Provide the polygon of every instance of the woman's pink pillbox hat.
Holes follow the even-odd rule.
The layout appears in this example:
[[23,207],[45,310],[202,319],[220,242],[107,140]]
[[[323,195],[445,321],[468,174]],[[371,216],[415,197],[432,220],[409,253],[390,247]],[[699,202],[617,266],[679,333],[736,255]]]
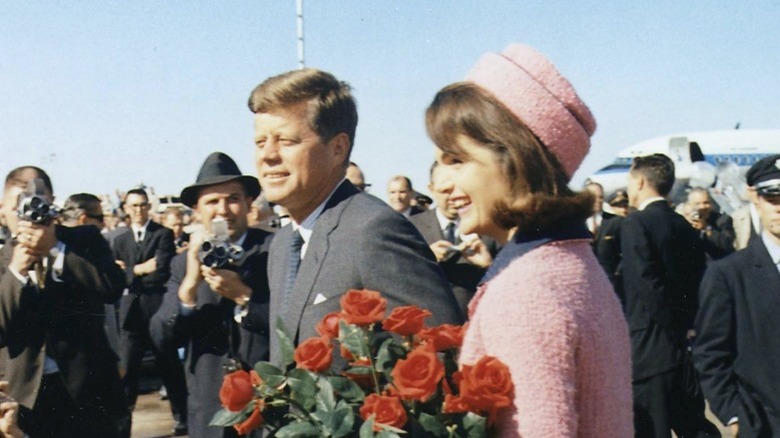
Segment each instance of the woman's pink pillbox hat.
[[558,72],[553,64],[533,48],[519,43],[510,46],[501,53],[488,53],[483,56],[468,74],[466,80],[472,82],[489,91],[518,117],[544,144],[557,157],[570,179],[590,149],[590,137],[596,129],[596,121],[585,103],[579,98],[571,84]]

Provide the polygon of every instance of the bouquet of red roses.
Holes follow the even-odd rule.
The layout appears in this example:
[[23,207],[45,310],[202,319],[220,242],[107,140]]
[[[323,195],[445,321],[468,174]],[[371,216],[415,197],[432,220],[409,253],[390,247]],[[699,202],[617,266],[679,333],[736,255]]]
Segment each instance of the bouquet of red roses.
[[[306,340],[295,349],[281,327],[277,329],[284,363],[281,369],[267,362],[258,362],[251,372],[238,371],[225,376],[220,396],[224,408],[214,415],[210,425],[223,427],[233,425],[241,435],[265,426],[273,437],[397,437],[404,434],[438,437],[484,437],[500,409],[511,406],[513,387],[507,367],[495,358],[486,356],[473,365],[465,365],[459,370],[456,360],[465,327],[446,324],[427,328],[423,321],[432,313],[416,306],[397,307],[385,318],[387,302],[378,291],[350,290],[341,299],[341,311],[326,315],[315,328],[320,336]],[[339,375],[331,371],[336,347],[349,366]]]

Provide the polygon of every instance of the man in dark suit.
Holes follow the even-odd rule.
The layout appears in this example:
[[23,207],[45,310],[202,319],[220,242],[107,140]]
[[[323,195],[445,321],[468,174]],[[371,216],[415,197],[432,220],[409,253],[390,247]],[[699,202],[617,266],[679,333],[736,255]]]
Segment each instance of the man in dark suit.
[[43,170],[30,166],[16,168],[6,177],[1,212],[15,238],[14,243],[7,243],[0,251],[0,338],[10,357],[5,376],[9,383],[7,393],[20,403],[19,424],[30,437],[116,437],[118,432],[117,420],[127,414],[127,406],[120,383],[116,355],[109,346],[104,329],[104,304],[116,302],[125,286],[124,275],[114,262],[110,249],[97,228],[92,226],[62,227],[54,224],[53,217],[39,221],[17,217],[18,198],[31,180],[39,180],[42,190],[38,195],[51,204],[53,197],[50,179]]
[[614,213],[611,217],[605,218],[596,231],[593,243],[594,252],[600,264],[604,270],[613,286],[614,289],[623,306],[625,305],[625,297],[623,291],[622,256],[620,235],[621,233],[622,222],[627,214],[628,206],[628,197],[626,192],[622,190],[618,190],[609,197],[608,203]]
[[[371,289],[381,292],[388,301],[388,307],[416,304],[433,312],[428,324],[461,323],[463,319],[448,283],[425,242],[412,224],[377,198],[361,192],[345,178],[357,122],[356,107],[348,85],[327,73],[312,68],[285,73],[264,81],[250,94],[249,105],[255,116],[256,163],[261,186],[269,201],[279,204],[289,211],[292,223],[279,231],[272,242],[269,257],[269,276],[271,292],[271,323],[275,325],[278,317],[295,343],[316,335],[315,326],[326,314],[340,310],[339,299],[349,289]],[[272,329],[271,340],[271,360],[279,364],[278,340]]]
[[416,193],[413,189],[411,181],[408,177],[402,175],[398,175],[393,177],[389,180],[387,190],[388,202],[391,208],[408,218],[426,211],[426,210],[413,204]]
[[713,210],[711,198],[706,188],[694,188],[689,191],[684,209],[685,217],[694,229],[698,231],[706,255],[708,260],[715,260],[725,257],[734,251],[734,244],[735,234],[732,219],[729,215],[720,213]]
[[[238,436],[233,427],[221,429],[207,425],[220,407],[219,391],[222,381],[221,377],[227,369],[250,369],[257,361],[268,360],[269,342],[267,259],[272,234],[264,230],[249,228],[247,214],[254,198],[258,196],[260,189],[256,178],[242,175],[238,167],[230,157],[222,153],[213,153],[205,161],[198,175],[197,182],[182,191],[181,198],[184,204],[194,209],[204,226],[204,232],[195,233],[191,238],[191,245],[186,253],[176,255],[171,264],[171,276],[162,306],[152,319],[151,334],[158,348],[163,349],[183,345],[187,347],[188,355],[186,366],[189,386],[188,421],[189,436],[193,438],[209,437],[218,438]],[[204,265],[199,254],[206,235],[212,236],[218,227],[223,227],[228,243],[244,249],[242,257],[217,267]]]
[[434,162],[430,171],[429,191],[435,200],[436,208],[411,217],[410,221],[416,226],[429,246],[450,284],[463,314],[467,314],[467,306],[475,292],[478,284],[484,275],[498,249],[496,242],[489,238],[475,235],[461,236],[458,229],[459,221],[457,209],[449,199],[453,189],[452,184],[444,179],[441,172],[437,171],[438,162]]
[[776,335],[780,330],[780,315],[777,310],[780,306],[780,267],[780,155],[774,155],[757,162],[751,169],[749,183],[757,192],[756,208],[764,225],[762,235],[749,241],[747,248],[712,264],[708,268],[700,289],[700,308],[695,325],[698,336],[694,348],[694,359],[700,374],[702,388],[713,412],[727,425],[734,436],[745,437],[780,437],[780,379],[776,378],[780,365],[780,341]]
[[674,212],[664,197],[670,192],[675,179],[674,164],[666,155],[657,154],[634,159],[628,178],[628,202],[639,211],[629,214],[622,224],[621,237],[626,317],[629,325],[632,348],[634,415],[636,437],[669,437],[672,429],[680,436],[691,437],[719,436],[718,429],[704,418],[704,399],[685,390],[684,383],[688,331],[692,326],[697,307],[697,291],[704,268],[704,254],[697,234],[683,217]]
[[125,271],[128,289],[120,301],[120,357],[126,373],[123,382],[129,403],[133,408],[137,399],[139,373],[144,353],[151,347],[155,357],[156,365],[167,391],[175,422],[174,433],[178,435],[186,434],[187,411],[186,407],[187,389],[182,365],[175,347],[162,350],[153,347],[148,330],[151,318],[160,306],[165,290],[165,285],[170,275],[170,262],[175,252],[172,231],[148,219],[150,206],[146,192],[142,189],[131,189],[126,196],[124,207],[131,219],[130,231],[116,237],[113,249],[118,263]]

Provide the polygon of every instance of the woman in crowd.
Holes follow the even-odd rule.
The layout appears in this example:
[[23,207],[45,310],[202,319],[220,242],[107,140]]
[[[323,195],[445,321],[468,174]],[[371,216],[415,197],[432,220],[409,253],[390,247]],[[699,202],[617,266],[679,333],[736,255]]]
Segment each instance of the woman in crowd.
[[567,184],[589,149],[595,122],[588,108],[550,62],[532,48],[514,44],[501,53],[487,53],[463,81],[444,88],[435,97],[426,114],[427,129],[436,146],[435,154],[453,190],[450,198],[459,206],[460,232],[488,235],[504,245],[469,306],[470,326],[466,332],[460,362],[471,365],[484,355],[494,356],[509,366],[514,384],[514,405],[500,414],[496,425],[499,436],[548,437],[628,437],[633,435],[628,331],[617,299],[590,246],[590,237],[584,222],[593,205],[591,194],[571,192]]

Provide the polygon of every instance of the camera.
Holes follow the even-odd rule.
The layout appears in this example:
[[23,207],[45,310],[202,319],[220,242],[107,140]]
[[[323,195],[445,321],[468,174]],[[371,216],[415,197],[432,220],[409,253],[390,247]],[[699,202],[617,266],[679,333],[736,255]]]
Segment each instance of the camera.
[[45,187],[41,179],[34,179],[29,182],[27,188],[24,192],[20,193],[17,208],[17,215],[20,219],[37,224],[47,224],[57,217],[59,213],[57,207],[49,203],[45,197]]
[[198,257],[202,264],[211,268],[217,269],[240,264],[244,256],[244,252],[242,247],[230,242],[227,223],[224,219],[218,218],[212,221],[212,234],[205,239],[198,250]]

